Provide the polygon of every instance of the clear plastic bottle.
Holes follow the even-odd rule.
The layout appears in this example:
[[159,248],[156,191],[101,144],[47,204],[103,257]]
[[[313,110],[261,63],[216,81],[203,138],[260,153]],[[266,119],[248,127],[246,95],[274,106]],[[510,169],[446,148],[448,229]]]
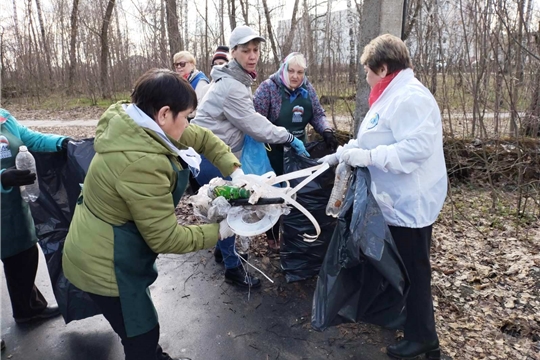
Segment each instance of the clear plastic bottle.
[[344,162],[340,162],[336,169],[335,174],[335,180],[334,185],[328,204],[326,208],[326,215],[331,216],[337,218],[341,209],[347,190],[349,186],[349,182],[352,174],[352,168]]
[[[33,173],[37,174],[35,160],[31,153],[28,150],[26,146],[19,146],[19,152],[17,155],[15,160],[16,168],[20,170],[29,170]],[[36,174],[36,179],[33,184],[22,186],[20,186],[20,192],[22,197],[24,201],[28,202],[32,202],[36,201],[39,196],[40,192],[37,178]]]

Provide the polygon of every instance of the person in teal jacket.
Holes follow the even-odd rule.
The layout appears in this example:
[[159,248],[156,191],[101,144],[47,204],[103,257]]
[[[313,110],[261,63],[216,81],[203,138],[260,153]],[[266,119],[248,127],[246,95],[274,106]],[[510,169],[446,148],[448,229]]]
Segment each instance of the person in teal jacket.
[[52,317],[61,314],[57,306],[49,306],[43,295],[34,284],[38,266],[39,255],[37,245],[37,238],[32,217],[28,205],[22,198],[18,186],[32,184],[37,176],[29,170],[16,170],[15,165],[15,158],[19,151],[19,147],[25,145],[30,151],[41,152],[56,152],[66,149],[69,138],[57,135],[39,133],[31,130],[22,125],[5,109],[0,109],[0,162],[1,222],[1,255],[15,323],[24,323]]

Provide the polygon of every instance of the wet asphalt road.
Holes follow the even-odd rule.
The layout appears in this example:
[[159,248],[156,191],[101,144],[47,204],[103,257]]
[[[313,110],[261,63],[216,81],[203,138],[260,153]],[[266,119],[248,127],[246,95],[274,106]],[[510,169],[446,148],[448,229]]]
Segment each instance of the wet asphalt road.
[[[151,290],[160,319],[162,348],[172,356],[187,356],[194,360],[323,359],[389,359],[381,350],[384,344],[392,341],[393,332],[374,327],[369,327],[371,334],[363,336],[359,331],[354,337],[335,326],[321,333],[310,328],[311,302],[315,281],[287,284],[281,274],[274,278],[278,286],[273,286],[265,279],[262,288],[251,292],[231,286],[223,282],[223,267],[214,262],[211,252],[205,250],[196,253],[181,255],[161,255],[158,260],[159,276]],[[30,325],[18,325],[13,322],[5,280],[2,273],[1,290],[1,330],[7,346],[0,359],[27,360],[123,360],[123,350],[119,339],[101,315],[67,324],[60,317]],[[36,283],[49,302],[54,302],[44,258],[42,254]],[[260,264],[261,258],[255,258],[254,265]]]

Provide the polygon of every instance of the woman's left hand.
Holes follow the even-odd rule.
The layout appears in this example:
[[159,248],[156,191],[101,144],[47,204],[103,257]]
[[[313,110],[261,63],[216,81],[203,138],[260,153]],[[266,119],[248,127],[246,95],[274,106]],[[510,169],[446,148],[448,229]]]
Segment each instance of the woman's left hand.
[[62,140],[61,145],[61,150],[59,151],[67,151],[67,149],[69,141],[73,140],[72,138],[66,137],[66,138]]
[[322,136],[326,144],[327,149],[331,151],[331,152],[335,152],[338,146],[338,142],[334,131],[330,129],[326,129],[322,134]]

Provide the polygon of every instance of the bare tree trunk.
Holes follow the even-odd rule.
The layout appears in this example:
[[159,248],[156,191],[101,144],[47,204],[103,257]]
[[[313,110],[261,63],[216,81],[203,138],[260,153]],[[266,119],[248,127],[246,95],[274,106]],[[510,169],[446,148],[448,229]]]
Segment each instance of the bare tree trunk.
[[[380,10],[380,6],[376,5],[379,0],[364,0],[362,15],[360,22],[361,26],[358,48],[358,57],[359,59],[364,47],[374,38],[379,35],[379,25],[380,13],[376,12]],[[353,123],[354,137],[356,137],[358,132],[359,126],[369,110],[369,105],[367,100],[371,89],[365,80],[365,72],[363,67],[359,60],[358,65],[358,77],[359,81],[357,87],[356,102],[356,106]],[[366,9],[373,9],[369,14],[369,16],[366,16]]]
[[231,30],[233,30],[237,27],[236,20],[236,5],[235,0],[227,0],[229,17]]
[[[38,41],[37,37],[35,33],[33,18],[32,13],[32,4],[31,0],[28,0],[27,5],[27,13],[29,24],[28,34],[29,44],[28,58],[32,59],[39,54],[39,50],[37,45]],[[37,65],[38,81],[33,81],[32,86],[34,84],[35,94],[38,98],[38,102],[41,94],[41,88],[43,84],[43,74],[42,67],[38,66]],[[36,67],[32,62],[29,62],[29,74],[31,74]]]
[[5,65],[4,50],[4,29],[0,27],[0,107],[3,105],[1,104],[2,98],[2,93],[1,89],[3,88],[3,84],[5,83],[5,69],[6,63]]
[[523,74],[522,51],[521,47],[523,42],[524,13],[525,0],[518,0],[518,19],[517,40],[517,44],[515,44],[516,50],[516,71],[514,79],[515,86],[514,89],[511,104],[511,115],[510,130],[510,134],[517,137],[518,133],[518,128],[517,124],[519,119],[518,108],[519,91],[522,85],[523,81]]
[[38,19],[43,50],[45,53],[47,65],[49,81],[52,84],[53,79],[51,59],[48,43],[46,37],[41,8],[40,0],[35,0],[36,5],[37,9]]
[[168,31],[169,39],[169,50],[171,56],[184,48],[184,46],[179,30],[179,26],[177,12],[177,4],[176,0],[166,0],[167,27]]
[[[327,0],[327,7],[325,17],[324,43],[323,55],[321,67],[322,73],[323,82],[328,75],[333,73],[331,69],[331,54],[332,50],[331,37],[331,28],[330,26],[332,13],[331,9],[332,5],[332,0]],[[325,72],[325,63],[327,68]]]
[[[225,44],[225,37],[224,20],[224,16],[219,16],[220,41],[219,39],[220,44]],[[219,4],[220,14],[224,14],[224,0],[219,0]]]
[[420,11],[422,8],[422,0],[408,0],[408,3],[407,14],[413,14],[407,20],[407,21],[404,25],[404,31],[402,35],[402,40],[406,41],[405,40],[409,37],[412,27],[413,29],[420,13]]
[[[534,72],[534,77],[532,93],[531,100],[528,109],[528,118],[526,119],[525,130],[525,134],[531,136],[536,137],[540,137],[540,63],[537,62],[536,69]],[[533,37],[535,42],[536,48],[536,54],[540,56],[540,21],[539,21],[537,30]]]
[[115,0],[109,0],[103,20],[100,36],[101,44],[100,67],[100,80],[101,94],[103,99],[111,98],[111,91],[109,87],[108,77],[109,53],[109,48],[108,31],[112,15],[113,9],[115,5]]
[[[503,98],[502,94],[503,76],[503,69],[500,65],[500,45],[497,40],[503,37],[503,26],[501,21],[498,21],[497,31],[492,38],[492,46],[494,54],[494,58],[496,63],[495,76],[495,87],[494,120],[495,134],[499,135],[500,117],[500,108],[502,104]],[[503,0],[498,0],[498,8],[502,7],[501,5]]]
[[241,7],[241,11],[243,16],[244,22],[247,25],[249,25],[249,21],[248,17],[249,13],[248,8],[248,0],[239,0],[240,5]]
[[431,69],[431,84],[430,89],[432,94],[435,95],[437,91],[438,82],[437,73],[437,63],[439,59],[440,50],[434,40],[437,27],[438,23],[438,2],[434,1],[432,7],[428,7],[431,14],[431,18],[428,27],[428,38],[431,39],[431,43],[429,47],[432,54],[430,67]]
[[187,50],[188,49],[190,44],[189,37],[189,28],[188,17],[189,11],[188,4],[188,0],[181,0],[183,8],[184,17],[183,18],[183,31],[184,35],[183,40],[184,38],[184,44],[183,48]]
[[16,4],[17,0],[13,0],[13,12],[14,28],[16,40],[17,47],[22,45],[19,32],[19,25],[17,13],[17,9]]
[[279,57],[277,51],[275,38],[274,37],[271,19],[267,3],[267,0],[262,0],[264,11],[265,16],[267,24],[268,31],[268,35],[270,40],[275,65],[279,67]]
[[76,66],[76,44],[78,29],[78,8],[79,0],[73,0],[72,10],[70,20],[70,49],[69,54],[70,60],[68,78],[68,93],[73,94],[74,81]]
[[205,73],[209,75],[209,48],[208,44],[209,32],[208,9],[208,0],[205,0],[205,30],[204,49],[204,53],[205,59],[203,68]]
[[347,0],[347,21],[349,29],[349,60],[348,83],[350,84],[354,84],[356,79],[355,62],[355,47],[356,41],[354,29],[354,24],[352,6],[351,0]]
[[166,0],[161,0],[160,5],[160,37],[159,42],[161,63],[169,67],[173,61],[169,58],[174,54],[169,54],[167,50],[167,46],[166,15]]
[[116,27],[117,43],[116,49],[115,49],[117,61],[121,62],[124,60],[124,56],[122,42],[122,34],[121,30],[122,28],[120,25],[119,15],[118,8],[115,8],[114,14],[115,18]]
[[311,76],[316,70],[316,61],[313,46],[314,48],[313,39],[313,33],[311,25],[311,19],[309,13],[309,9],[307,0],[303,0],[304,14],[304,20],[305,36],[307,37],[306,41],[307,51],[307,60],[313,70],[310,71]]
[[299,0],[295,0],[293,8],[292,16],[291,21],[291,26],[283,45],[281,55],[282,58],[286,57],[291,51],[293,39],[296,32],[296,27],[299,20],[298,18],[297,20],[297,14],[299,2]]
[[123,86],[119,84],[128,83],[124,81],[128,76],[129,71],[128,66],[121,66],[126,63],[126,59],[124,55],[123,48],[122,28],[120,24],[118,7],[116,7],[114,12],[114,16],[116,25],[116,30],[115,53],[116,61],[115,63],[117,67],[116,71],[112,72],[118,75],[115,86],[113,88],[113,93]]

